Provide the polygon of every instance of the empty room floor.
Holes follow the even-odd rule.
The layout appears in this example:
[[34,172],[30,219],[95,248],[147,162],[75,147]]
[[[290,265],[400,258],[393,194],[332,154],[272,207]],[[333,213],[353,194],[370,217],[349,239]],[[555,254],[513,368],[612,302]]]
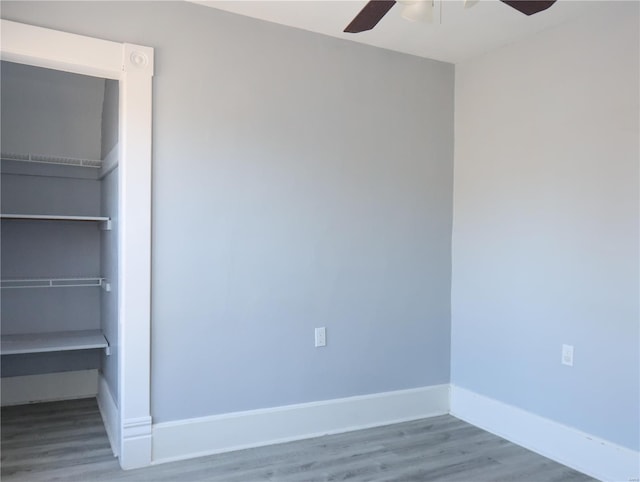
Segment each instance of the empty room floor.
[[461,482],[504,481],[589,481],[593,479],[448,415],[353,432],[163,464],[130,471],[122,471],[111,451],[95,399],[85,399],[2,408],[2,461],[1,474],[3,482],[74,481],[169,481],[173,482],[198,481],[248,482],[257,481],[457,481]]

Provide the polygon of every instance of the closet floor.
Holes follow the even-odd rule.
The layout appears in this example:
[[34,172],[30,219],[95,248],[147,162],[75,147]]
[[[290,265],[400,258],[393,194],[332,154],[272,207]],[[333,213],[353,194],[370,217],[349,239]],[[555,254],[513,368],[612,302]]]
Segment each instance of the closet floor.
[[1,418],[2,459],[1,474],[3,482],[76,481],[80,482],[97,481],[181,482],[190,481],[250,482],[255,481],[316,481],[339,480],[362,481],[536,481],[588,481],[595,480],[450,416],[442,416],[348,433],[158,465],[131,471],[122,471],[111,451],[95,399],[85,399],[2,408]]

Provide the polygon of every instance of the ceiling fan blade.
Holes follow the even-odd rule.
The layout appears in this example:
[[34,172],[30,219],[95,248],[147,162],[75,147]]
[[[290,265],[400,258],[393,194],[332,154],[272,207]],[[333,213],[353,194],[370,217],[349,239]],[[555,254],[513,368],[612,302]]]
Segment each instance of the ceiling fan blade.
[[351,33],[357,33],[370,30],[376,25],[393,6],[397,2],[394,0],[373,0],[368,2],[345,29],[344,32]]
[[544,0],[501,0],[502,2],[519,11],[524,14],[529,16],[540,12],[549,8],[554,4],[556,0],[542,1]]

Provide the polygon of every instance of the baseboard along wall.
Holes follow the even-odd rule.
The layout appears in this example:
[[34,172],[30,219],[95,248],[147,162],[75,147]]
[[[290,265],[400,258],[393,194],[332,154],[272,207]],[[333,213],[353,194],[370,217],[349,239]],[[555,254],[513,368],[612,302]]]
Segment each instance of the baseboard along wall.
[[118,406],[114,398],[104,377],[100,375],[99,379],[97,397],[98,406],[113,453],[117,458],[120,449],[119,445],[120,437],[120,419]]
[[640,478],[640,453],[630,449],[521,409],[451,384],[451,402],[450,411],[451,415],[560,463],[603,481],[620,482],[637,482]]
[[639,478],[640,453],[559,423],[454,385],[445,384],[420,388],[256,410],[162,423],[153,425],[153,442],[152,463],[157,464],[249,448],[356,430],[445,414],[450,414],[476,426],[551,459],[603,481],[619,481],[637,482]]
[[160,463],[303,439],[318,436],[345,432],[434,416],[447,414],[449,410],[449,386],[445,384],[414,389],[404,390],[255,410],[157,424],[153,425],[153,444],[152,463]]

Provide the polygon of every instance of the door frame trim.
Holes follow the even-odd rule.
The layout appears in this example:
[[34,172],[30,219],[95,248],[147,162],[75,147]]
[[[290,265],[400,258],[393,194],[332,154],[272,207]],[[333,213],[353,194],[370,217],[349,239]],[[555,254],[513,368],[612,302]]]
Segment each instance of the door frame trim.
[[119,81],[119,165],[118,176],[119,190],[118,283],[119,287],[118,312],[118,398],[116,402],[118,414],[120,465],[125,469],[147,466],[151,464],[152,424],[150,408],[151,219],[152,105],[152,81],[154,66],[154,50],[150,47],[104,40],[5,20],[1,20],[0,56],[3,60]]

